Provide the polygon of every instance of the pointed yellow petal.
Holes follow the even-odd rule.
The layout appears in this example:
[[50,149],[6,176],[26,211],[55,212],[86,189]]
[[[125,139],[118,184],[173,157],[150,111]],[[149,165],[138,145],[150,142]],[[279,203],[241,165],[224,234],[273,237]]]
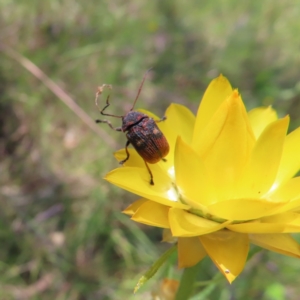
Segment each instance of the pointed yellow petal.
[[295,198],[297,199],[294,199],[285,203],[280,206],[276,207],[273,212],[274,214],[278,214],[294,210],[299,210],[300,208],[300,198]]
[[228,80],[221,75],[217,79],[212,80],[210,84],[206,90],[200,104],[197,114],[196,122],[195,124],[193,138],[193,147],[199,148],[199,143],[198,138],[202,133],[205,128],[210,121],[212,117],[219,107],[223,101],[224,101],[229,97],[232,92],[231,86]]
[[[165,114],[166,120],[162,122],[158,122],[157,125],[167,138],[170,136],[170,143],[175,145],[176,140],[178,135],[183,137],[187,143],[191,143],[192,139],[193,130],[195,122],[195,117],[193,113],[186,107],[182,105],[178,104],[172,103],[167,109]],[[161,119],[154,114],[146,110],[142,109],[137,110],[147,115],[155,120]]]
[[288,234],[283,234],[285,233],[281,234],[253,234],[249,236],[251,243],[252,243],[268,250],[276,252],[281,254],[298,258],[300,257],[300,245]]
[[153,118],[155,120],[159,120],[162,118],[160,117],[159,117],[155,114],[145,109],[138,108],[137,111],[138,111],[147,115],[151,118]]
[[181,136],[186,143],[190,143],[192,138],[194,124],[195,122],[195,117],[192,112],[185,107],[181,105],[177,104],[171,104],[168,108],[165,114],[167,118],[166,121],[159,123],[166,134],[165,135],[168,141],[170,148],[168,156],[166,157],[167,161],[164,165],[170,170],[172,166],[174,170],[174,153],[176,141],[178,136]]
[[291,179],[285,184],[281,186],[273,192],[270,196],[273,202],[282,202],[291,201],[295,199],[300,198],[300,177],[296,177]]
[[[181,136],[186,143],[191,143],[195,121],[195,117],[193,113],[189,109],[182,105],[176,104],[171,104],[168,108],[166,112],[166,116],[167,118],[165,122],[164,122],[170,133],[170,142],[175,145],[177,136]],[[174,131],[172,136],[171,131]]]
[[226,199],[234,197],[237,189],[237,185],[245,166],[249,159],[255,140],[248,119],[244,105],[237,91],[234,91],[230,97],[222,104],[208,125],[203,135],[199,137],[199,148],[195,149],[199,154],[202,159],[209,174],[213,181],[219,200]]
[[215,216],[229,220],[250,220],[255,219],[273,214],[275,209],[284,205],[285,204],[267,201],[266,199],[261,199],[255,198],[257,199],[231,199],[218,202],[208,206],[208,209],[211,214]]
[[296,177],[291,179],[287,182],[281,186],[272,193],[270,193],[270,198],[271,198],[273,202],[279,202],[283,203],[283,205],[276,207],[273,212],[275,214],[279,214],[293,210],[299,210],[300,208],[300,177]]
[[161,204],[174,207],[186,209],[190,207],[179,202],[177,193],[169,177],[165,174],[161,172],[153,172],[154,181],[155,185],[150,185],[149,180],[150,180],[150,176],[146,168],[123,167],[114,170],[108,173],[105,177],[106,180],[124,189]]
[[[243,233],[256,233],[260,234],[265,233],[276,233],[291,232],[295,232],[299,231],[300,228],[296,229],[294,226],[292,231],[290,227],[289,227],[284,224],[263,223],[259,222],[249,222],[247,223],[243,223],[239,224],[229,225],[225,228],[227,228],[233,231]],[[291,230],[291,231],[287,230],[286,232],[286,228]]]
[[169,222],[170,226],[173,236],[184,237],[191,237],[200,235],[205,234],[216,231],[225,227],[227,223],[220,224],[200,217],[183,210],[175,208],[171,208],[169,211]]
[[[138,154],[134,148],[128,148],[129,155],[129,159],[125,162],[123,166],[136,167],[144,168],[145,166],[145,164],[143,160],[139,154]],[[125,159],[127,156],[125,149],[126,148],[124,148],[115,152],[114,155],[115,157],[119,162]]]
[[281,214],[262,218],[261,219],[253,222],[238,224],[228,225],[227,228],[236,232],[251,233],[296,233],[300,232],[300,216],[298,213],[290,212]]
[[[129,155],[129,159],[123,164],[123,167],[137,167],[145,169],[146,168],[145,163],[141,156],[138,154],[134,148],[128,148]],[[159,173],[161,172],[168,173],[171,167],[173,169],[174,162],[173,161],[173,157],[171,161],[169,155],[166,158],[168,162],[162,161],[162,160],[154,164],[150,164],[149,166],[152,172],[155,173]],[[117,151],[114,154],[115,157],[119,162],[125,159],[127,155],[124,148]]]
[[139,208],[134,214],[131,219],[137,222],[152,226],[154,226],[164,228],[169,228],[168,215],[168,213],[169,207],[156,203],[152,201],[147,201],[139,207]]
[[283,146],[290,118],[286,117],[270,124],[263,132],[260,136],[255,145],[248,168],[244,177],[242,185],[244,190],[244,196],[258,198],[263,197],[269,191],[273,184],[276,177],[279,165],[281,159]]
[[275,215],[262,218],[261,217],[261,222],[272,223],[281,223],[298,225],[300,221],[300,216],[298,213],[292,212],[286,212],[284,213]]
[[268,107],[261,107],[255,108],[248,112],[249,121],[250,121],[254,134],[256,138],[257,139],[266,127],[271,123],[277,120],[277,114],[275,110],[270,106]]
[[[300,231],[300,216],[298,213],[292,212],[286,212],[276,215],[262,218],[261,221],[264,226],[264,224],[268,225],[272,225],[275,227],[281,226],[282,230],[276,232],[287,233],[299,233]],[[265,233],[261,231],[257,233]],[[265,232],[268,233],[266,230]]]
[[139,209],[141,205],[142,205],[146,202],[149,201],[149,200],[142,198],[129,205],[124,211],[123,209],[123,213],[131,216],[132,215]]
[[243,269],[246,262],[249,249],[249,242],[248,235],[229,231],[221,230],[223,231],[215,232],[207,235],[199,236],[200,240],[207,253],[219,269],[227,279],[230,283],[240,274]]
[[300,168],[300,127],[295,130],[289,134],[287,136],[284,144],[282,156],[275,184],[276,186],[281,184],[285,182],[295,175],[299,170]]
[[178,239],[178,264],[179,268],[186,268],[194,266],[206,256],[206,252],[201,243],[198,237],[182,238],[183,237],[179,238]]
[[175,170],[176,184],[179,192],[191,207],[201,209],[212,202],[216,202],[216,197],[214,193],[214,188],[208,175],[204,165],[198,154],[191,148],[180,138],[178,138],[175,151]]
[[[169,169],[173,167],[174,155],[175,144],[178,136],[181,136],[184,141],[188,143],[191,143],[194,125],[195,121],[195,117],[192,112],[183,105],[175,104],[171,104],[167,109],[165,115],[167,119],[165,121],[157,123],[158,126],[165,136],[169,144],[170,148],[169,153],[166,158],[168,160],[161,166]],[[151,116],[153,115],[146,111],[140,110],[143,112]]]

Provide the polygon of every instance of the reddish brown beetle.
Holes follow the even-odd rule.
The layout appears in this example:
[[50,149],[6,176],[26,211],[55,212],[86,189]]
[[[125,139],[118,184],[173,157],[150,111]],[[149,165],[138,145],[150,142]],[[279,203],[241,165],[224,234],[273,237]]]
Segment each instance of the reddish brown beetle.
[[[110,95],[107,98],[105,107],[101,110],[99,109],[100,113],[105,116],[120,118],[122,119],[122,127],[113,127],[110,121],[106,120],[96,120],[96,123],[107,123],[112,130],[126,132],[127,141],[126,143],[125,150],[127,155],[125,159],[119,162],[123,164],[130,158],[128,147],[131,144],[143,159],[150,175],[150,184],[154,186],[153,175],[147,163],[154,164],[161,160],[166,161],[164,157],[169,153],[169,145],[165,137],[156,124],[157,123],[166,120],[166,116],[159,120],[155,120],[144,113],[133,111],[135,105],[138,99],[148,71],[144,76],[133,105],[129,112],[123,116],[118,116],[110,114],[104,113],[105,109],[110,105],[109,100]],[[95,101],[97,108],[98,106],[98,98],[105,87],[112,89],[111,85],[105,84],[98,88]]]

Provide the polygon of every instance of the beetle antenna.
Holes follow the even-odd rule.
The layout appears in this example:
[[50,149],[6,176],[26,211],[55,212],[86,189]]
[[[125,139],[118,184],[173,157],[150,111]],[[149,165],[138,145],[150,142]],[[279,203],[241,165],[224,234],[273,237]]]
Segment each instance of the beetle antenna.
[[138,99],[140,94],[145,80],[147,75],[152,68],[149,68],[144,75],[143,79],[140,86],[136,97],[132,107],[130,110],[131,111],[133,110],[136,103]]

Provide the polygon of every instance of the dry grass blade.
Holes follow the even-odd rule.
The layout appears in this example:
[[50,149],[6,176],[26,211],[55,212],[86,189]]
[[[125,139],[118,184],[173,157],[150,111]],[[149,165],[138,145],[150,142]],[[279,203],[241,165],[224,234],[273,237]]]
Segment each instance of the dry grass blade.
[[52,80],[37,66],[34,63],[11,48],[5,47],[4,49],[2,46],[1,50],[7,55],[12,58],[16,61],[26,69],[34,76],[37,78],[46,86],[67,106],[89,127],[102,139],[112,148],[116,148],[117,144],[113,138],[109,135],[95,123],[93,119],[80,107],[76,103],[61,87]]

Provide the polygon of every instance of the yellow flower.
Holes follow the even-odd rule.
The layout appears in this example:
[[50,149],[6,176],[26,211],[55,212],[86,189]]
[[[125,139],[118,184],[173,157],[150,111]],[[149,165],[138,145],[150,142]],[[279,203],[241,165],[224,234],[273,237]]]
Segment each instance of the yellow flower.
[[[150,165],[154,178],[155,186],[149,185],[149,175],[143,161],[133,149],[130,150],[130,158],[124,167],[113,170],[105,177],[108,181],[142,197],[124,210],[135,221],[149,225],[164,228],[166,234],[178,239],[178,259],[179,267],[191,267],[208,255],[230,283],[240,274],[246,262],[250,243],[254,244],[269,250],[293,257],[300,257],[300,245],[291,237],[290,233],[300,232],[300,177],[294,177],[300,168],[300,128],[288,134],[289,116],[279,119],[273,108],[257,108],[247,113],[242,100],[237,90],[233,90],[226,77],[220,76],[211,82],[203,97],[196,118],[186,107],[172,103],[166,111],[167,120],[158,125],[169,141],[170,151],[166,163],[162,161],[154,165]],[[116,152],[116,158],[120,160],[126,156],[124,150]]]

